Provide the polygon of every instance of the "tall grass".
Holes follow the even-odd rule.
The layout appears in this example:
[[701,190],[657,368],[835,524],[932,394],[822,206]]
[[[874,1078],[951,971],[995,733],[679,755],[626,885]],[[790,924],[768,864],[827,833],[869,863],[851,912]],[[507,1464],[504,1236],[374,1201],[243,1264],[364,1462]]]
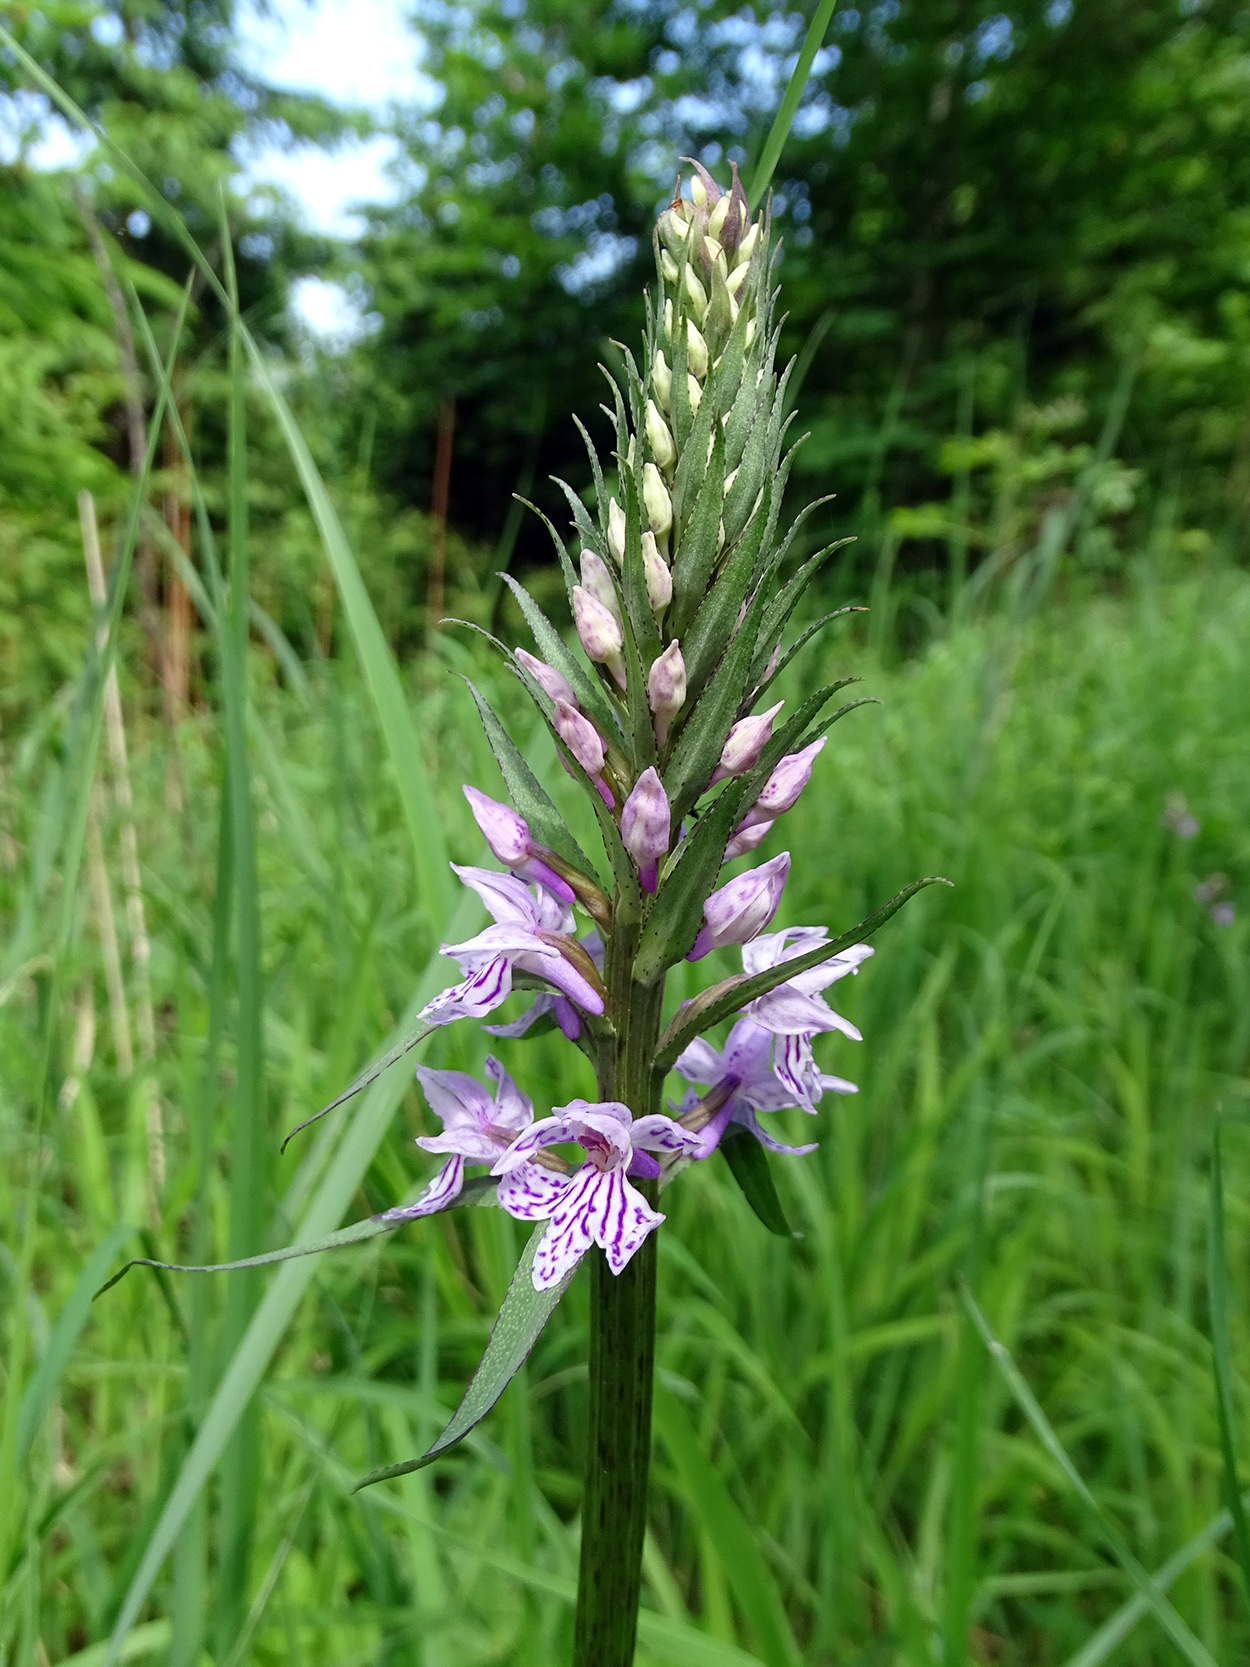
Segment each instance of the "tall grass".
[[[838,991],[867,1041],[831,1044],[825,1064],[863,1085],[822,1119],[820,1153],[776,1169],[797,1241],[765,1235],[723,1167],[701,1167],[674,1190],[663,1236],[655,1481],[640,1662],[908,1662],[953,1661],[1162,1663],[1180,1658],[988,1353],[958,1292],[963,1281],[1015,1363],[1100,1513],[1157,1582],[1203,1650],[1232,1662],[1250,1645],[1229,1524],[1207,1309],[1208,1172],[1214,1116],[1222,1108],[1228,1427],[1245,1431],[1248,1048],[1247,910],[1220,926],[1194,889],[1218,871],[1250,889],[1248,583],[1234,574],[1161,582],[1143,564],[1123,597],[964,625],[909,664],[882,666],[852,634],[829,647],[829,670],[861,672],[884,703],[841,724],[786,834],[796,859],[786,920],[845,924],[921,870],[949,873],[956,890],[920,899],[881,936],[875,959]],[[520,1246],[509,1221],[472,1210],[276,1274],[227,1364],[227,1284],[131,1276],[88,1311],[92,1250],[133,1223],[166,1255],[224,1257],[233,1242],[232,1129],[254,1040],[241,1007],[238,857],[216,718],[202,710],[169,738],[138,715],[131,734],[170,1167],[152,1219],[142,1104],[120,1079],[103,1027],[81,1042],[104,987],[94,926],[78,918],[60,982],[61,1027],[43,1136],[35,1120],[50,985],[31,939],[0,982],[0,1220],[16,1222],[29,1187],[40,1194],[24,1313],[42,1376],[22,1428],[28,1484],[0,1602],[0,1642],[14,1661],[95,1659],[133,1590],[132,1655],[184,1661],[542,1663],[560,1659],[571,1617],[584,1400],[584,1294],[577,1283],[492,1420],[436,1470],[352,1497],[360,1473],[418,1451],[468,1379]],[[254,812],[265,1245],[396,1202],[425,1170],[412,1142],[423,1112],[404,1065],[277,1159],[276,1136],[334,1093],[404,1020],[444,927],[413,874],[414,809],[461,861],[478,848],[457,784],[493,773],[454,671],[493,674],[451,639],[419,697],[390,670],[321,661],[294,687],[266,647],[246,646],[244,767]],[[43,859],[38,829],[59,769],[56,719],[3,756],[5,927],[29,917]],[[546,1039],[498,1046],[541,1105],[590,1090],[577,1061]],[[227,1426],[256,1385],[255,1456],[241,1507],[207,1481]],[[398,698],[427,778],[416,800],[376,719],[380,677]],[[429,1060],[473,1069],[479,1043],[455,1030],[428,1046]],[[183,769],[185,811],[164,808],[169,746]],[[1185,839],[1160,815],[1179,792],[1201,829]],[[233,1509],[252,1554],[225,1556]]]

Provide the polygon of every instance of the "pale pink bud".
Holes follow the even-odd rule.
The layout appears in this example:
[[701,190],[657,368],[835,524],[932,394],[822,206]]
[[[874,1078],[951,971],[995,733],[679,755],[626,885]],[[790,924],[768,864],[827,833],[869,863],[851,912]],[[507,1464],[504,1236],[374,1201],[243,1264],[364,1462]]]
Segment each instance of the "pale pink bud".
[[727,883],[709,896],[704,906],[704,924],[687,956],[688,960],[697,960],[714,948],[746,943],[757,936],[770,922],[779,904],[790,865],[790,856],[787,852]]
[[609,552],[618,566],[622,564],[624,559],[626,532],[625,515],[615,498],[611,498],[609,506],[608,535]]
[[626,679],[622,655],[623,639],[621,626],[616,617],[583,586],[573,587],[572,598],[575,623],[579,638],[588,658],[593,662],[605,664],[621,688],[625,687]]
[[751,811],[739,826],[727,845],[724,858],[726,862],[755,850],[771,830],[774,824],[774,819]]
[[773,818],[791,809],[810,780],[815,759],[827,743],[828,737],[822,736],[800,752],[784,757],[770,777],[761,794],[755,808]]
[[519,876],[542,884],[568,904],[574,901],[572,888],[542,860],[549,852],[533,843],[528,824],[509,807],[494,800],[467,783],[463,789],[474,816],[490,850],[499,861]]
[[617,593],[610,571],[599,555],[592,550],[582,549],[580,561],[582,586],[597,601],[610,612],[619,623],[621,617]]
[[658,616],[668,607],[672,596],[672,581],[669,567],[659,552],[654,534],[648,530],[642,536],[642,551],[646,586],[652,611]]
[[555,705],[554,724],[557,733],[569,751],[586,772],[593,777],[602,770],[605,758],[603,741],[591,722],[565,700],[557,700]]
[[564,700],[571,706],[576,706],[576,696],[572,687],[559,672],[521,647],[513,651],[518,662],[549,696],[553,701]]
[[679,712],[685,703],[687,691],[686,671],[678,640],[674,640],[652,664],[648,679],[648,699],[651,711],[658,717],[668,718]]
[[667,853],[671,832],[671,817],[669,801],[655,768],[650,766],[638,779],[622,810],[620,826],[622,841],[639,866],[640,880],[645,891],[654,891],[657,879],[657,863]]
[[773,720],[783,705],[782,701],[763,714],[743,719],[733,726],[726,741],[717,770],[712,778],[714,782],[727,776],[744,774],[755,766],[771,735]]
[[644,465],[643,478],[643,498],[651,529],[657,539],[666,536],[672,525],[672,501],[659,472],[654,463]]
[[645,414],[645,428],[652,455],[657,465],[662,469],[667,468],[674,462],[676,455],[676,448],[671,434],[654,400],[648,398]]

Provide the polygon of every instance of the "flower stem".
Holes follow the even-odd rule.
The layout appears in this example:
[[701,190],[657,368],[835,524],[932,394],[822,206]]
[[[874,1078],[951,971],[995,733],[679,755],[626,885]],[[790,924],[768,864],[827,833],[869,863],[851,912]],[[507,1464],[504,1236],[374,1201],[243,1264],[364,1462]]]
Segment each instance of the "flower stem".
[[[601,1251],[591,1252],[591,1309],[589,1365],[589,1413],[573,1667],[631,1667],[634,1657],[647,1504],[656,1318],[656,1234],[651,1233],[618,1277],[612,1273]],[[624,1102],[636,1118],[656,1110],[657,1088],[653,1066],[658,1044],[663,985],[643,986],[632,979],[639,927],[622,919],[618,910],[617,928],[609,945],[606,971],[617,1034],[598,1063],[600,1097]],[[656,1182],[633,1181],[653,1206],[657,1193]]]

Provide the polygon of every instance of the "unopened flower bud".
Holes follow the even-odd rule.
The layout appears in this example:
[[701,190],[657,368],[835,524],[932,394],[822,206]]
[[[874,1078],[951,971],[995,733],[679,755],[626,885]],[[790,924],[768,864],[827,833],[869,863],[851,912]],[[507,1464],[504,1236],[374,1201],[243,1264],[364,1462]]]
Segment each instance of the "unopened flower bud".
[[686,700],[687,688],[686,671],[678,640],[674,640],[652,664],[648,679],[648,700],[651,711],[658,716],[671,717],[681,710]]
[[706,291],[690,265],[685,267],[685,285],[688,297],[693,307],[701,320],[706,313],[708,304]]
[[782,701],[763,714],[742,719],[731,728],[723,750],[718,768],[713,777],[714,782],[727,776],[744,774],[755,766],[771,735],[773,720],[783,705]]
[[696,174],[691,183],[691,199],[698,208],[705,208],[708,203],[708,192],[702,179]]
[[744,348],[749,350],[755,338],[757,331],[757,320],[753,317],[748,320],[745,332],[744,339]]
[[671,396],[672,374],[662,350],[658,350],[654,357],[652,367],[652,385],[657,394],[661,407],[667,412],[671,407]]
[[560,673],[524,649],[518,648],[513,652],[518,662],[549,696],[553,701],[564,700],[571,706],[576,706],[576,696],[572,687]]
[[774,818],[763,816],[757,816],[753,810],[741,823],[730,840],[725,851],[724,860],[727,862],[755,850],[773,828]]
[[594,777],[602,770],[605,758],[603,741],[591,722],[572,706],[563,700],[557,700],[555,707],[554,724],[557,733],[571,754],[587,773]]
[[593,662],[605,664],[619,685],[624,689],[626,681],[624,663],[622,657],[623,640],[621,626],[616,617],[583,586],[573,587],[572,598],[575,623],[579,638],[588,658]]
[[745,266],[737,266],[735,270],[727,275],[725,282],[731,297],[740,298],[740,295],[749,275],[749,268]]
[[588,549],[582,549],[580,561],[582,585],[592,597],[610,612],[619,625],[621,617],[617,592],[607,565],[597,553]]
[[674,256],[680,253],[685,243],[688,230],[685,203],[671,205],[659,216],[657,227],[661,241],[669,253]]
[[673,308],[673,304],[671,299],[666,299],[664,306],[664,327],[666,335],[671,339],[673,334],[674,321]]
[[670,283],[675,284],[679,281],[680,273],[679,267],[671,254],[666,250],[662,250],[660,256],[660,269],[665,279]]
[[649,399],[646,406],[645,423],[647,438],[655,461],[660,468],[669,468],[676,458],[676,448],[671,434],[654,400]]
[[649,530],[643,533],[641,542],[646,586],[652,611],[659,617],[668,606],[672,596],[672,580],[669,568],[658,550],[655,535]]
[[723,230],[730,206],[730,200],[729,196],[724,196],[712,209],[709,216],[709,233],[714,239],[719,239]]
[[657,539],[665,537],[672,526],[672,501],[658,470],[654,463],[648,463],[643,470],[643,498],[651,529]]
[[644,890],[655,891],[658,861],[667,853],[671,832],[671,815],[669,802],[655,767],[649,767],[638,779],[622,810],[620,828],[622,842],[638,864]]
[[687,385],[688,399],[692,416],[697,413],[702,396],[702,387],[691,373],[687,373]]
[[475,819],[493,855],[505,866],[521,877],[542,884],[567,903],[573,903],[574,894],[570,886],[541,859],[550,852],[534,844],[527,822],[509,807],[494,800],[466,783],[463,789]]
[[625,514],[613,496],[609,504],[608,533],[608,542],[610,554],[619,567],[623,562],[625,550],[626,530]]
[[735,265],[740,267],[748,264],[753,254],[759,239],[759,223],[754,223],[739,242],[736,253]]
[[756,810],[770,817],[775,817],[791,809],[810,780],[814,761],[826,744],[829,737],[823,736],[801,751],[784,757],[770,777],[757,802]]
[[759,934],[770,922],[779,904],[790,864],[790,853],[783,853],[767,863],[727,883],[709,896],[704,907],[704,924],[687,956],[688,960],[697,960],[714,948],[749,942]]
[[714,266],[718,258],[724,263],[724,254],[721,246],[714,236],[705,236],[703,240],[703,250],[708,263]]
[[692,321],[687,319],[687,368],[701,380],[707,377],[709,363],[709,353],[705,339]]

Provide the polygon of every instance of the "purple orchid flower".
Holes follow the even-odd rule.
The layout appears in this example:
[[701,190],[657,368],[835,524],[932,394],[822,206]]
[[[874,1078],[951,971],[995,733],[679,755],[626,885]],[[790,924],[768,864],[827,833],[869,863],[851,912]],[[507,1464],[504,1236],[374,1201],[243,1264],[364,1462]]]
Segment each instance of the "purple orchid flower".
[[[748,1017],[737,1020],[721,1053],[704,1038],[697,1039],[679,1055],[674,1069],[689,1082],[704,1085],[710,1092],[702,1096],[691,1088],[677,1109],[688,1114],[706,1097],[717,1102],[712,1117],[699,1132],[700,1144],[694,1155],[704,1159],[714,1152],[731,1121],[744,1127],[768,1149],[778,1153],[804,1155],[816,1149],[814,1144],[793,1146],[782,1143],[766,1132],[759,1122],[757,1112],[772,1112],[800,1105],[804,1110],[814,1111],[814,1105],[800,1099],[780,1080],[772,1064],[774,1036]],[[856,1092],[854,1085],[845,1084],[838,1091]]]
[[790,854],[786,852],[726,883],[708,897],[704,907],[704,923],[685,959],[697,961],[713,949],[733,944],[745,944],[758,935],[771,920],[779,904],[790,865]]
[[627,1180],[627,1174],[659,1174],[659,1165],[650,1153],[693,1154],[700,1139],[663,1114],[653,1114],[634,1120],[625,1104],[613,1101],[596,1103],[575,1099],[525,1130],[494,1165],[493,1173],[506,1177],[524,1168],[541,1148],[572,1142],[583,1146],[589,1160],[562,1183],[558,1199],[554,1203],[544,1187],[531,1199],[500,1193],[500,1204],[518,1219],[550,1222],[534,1258],[532,1281],[537,1291],[555,1286],[576,1267],[594,1243],[601,1246],[614,1273],[619,1274],[646,1238],[664,1219]]
[[565,904],[573,904],[575,894],[571,887],[544,860],[552,854],[546,848],[534,842],[527,822],[509,807],[492,799],[467,783],[463,791],[479,827],[493,855],[518,878],[543,885]]
[[[416,1202],[385,1213],[388,1220],[409,1220],[432,1214],[448,1207],[462,1191],[466,1163],[493,1165],[519,1134],[533,1123],[533,1103],[522,1093],[498,1059],[488,1055],[484,1072],[494,1085],[494,1093],[466,1073],[417,1067],[416,1074],[433,1114],[444,1124],[442,1134],[418,1137],[416,1144],[427,1152],[450,1155]],[[499,1181],[498,1196],[505,1208],[510,1197],[528,1202],[543,1196],[555,1202],[564,1190],[565,1178],[530,1161]]]
[[[860,1030],[824,1002],[819,993],[844,976],[857,973],[859,967],[874,951],[869,945],[859,944],[831,956],[827,961],[784,982],[743,1009],[758,1025],[780,1038],[774,1060],[776,1075],[801,1105],[813,1110],[826,1088],[840,1093],[855,1090],[842,1079],[824,1076],[816,1067],[812,1047],[813,1035],[835,1030],[856,1041],[863,1040]],[[828,939],[827,927],[794,928],[761,937],[743,948],[744,971],[750,975],[770,969],[818,947]]]
[[[581,1022],[573,1005],[565,996],[542,992],[537,995],[529,1008],[516,1020],[506,1025],[482,1025],[487,1033],[506,1039],[517,1039],[525,1036],[534,1024],[548,1015],[552,1015],[567,1040],[576,1042],[581,1035]],[[602,974],[604,969],[604,943],[597,929],[592,929],[577,941],[590,957],[597,970]]]
[[603,999],[563,951],[573,949],[573,917],[570,909],[539,886],[532,891],[513,876],[452,864],[453,872],[480,896],[496,923],[460,945],[440,945],[440,953],[456,960],[467,977],[431,1000],[420,1016],[425,1023],[443,1025],[463,1017],[481,1017],[501,1004],[511,992],[513,969],[545,979],[569,1000],[593,1015],[604,1012]]

